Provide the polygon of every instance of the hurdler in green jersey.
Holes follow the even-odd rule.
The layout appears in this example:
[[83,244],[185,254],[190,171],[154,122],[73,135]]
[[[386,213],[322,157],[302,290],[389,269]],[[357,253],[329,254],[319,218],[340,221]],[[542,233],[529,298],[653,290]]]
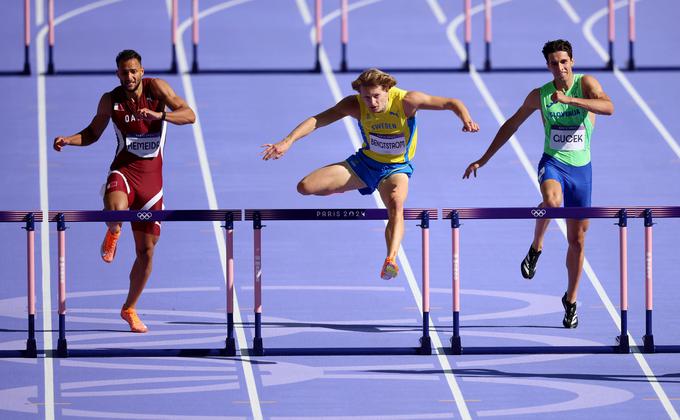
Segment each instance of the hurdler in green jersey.
[[[592,76],[572,73],[574,62],[570,42],[556,39],[545,44],[542,51],[553,80],[530,92],[521,106],[500,128],[483,156],[466,167],[463,177],[468,178],[488,162],[491,158],[509,139],[534,111],[540,110],[544,129],[544,153],[538,165],[538,177],[542,198],[539,207],[587,207],[591,205],[592,174],[590,150],[592,133],[596,115],[611,115],[614,109],[613,104],[596,79]],[[588,223],[587,219],[567,219],[568,248],[566,258],[568,285],[562,301],[565,313],[562,323],[565,328],[575,328],[578,324],[576,309],[577,292],[583,264],[585,239]],[[532,244],[520,266],[522,276],[530,280],[534,276],[538,259],[542,251],[543,241],[550,219],[537,219]]]
[[392,76],[377,69],[367,69],[351,85],[359,93],[347,96],[330,108],[302,122],[282,140],[273,144],[264,144],[263,160],[277,159],[283,156],[294,142],[315,130],[348,116],[357,120],[363,141],[361,148],[345,160],[316,169],[301,180],[296,187],[299,193],[305,195],[326,195],[358,189],[361,194],[371,194],[377,190],[388,212],[388,221],[385,231],[387,255],[382,266],[380,277],[387,280],[396,277],[399,270],[396,259],[404,232],[403,208],[407,197],[409,179],[413,172],[412,159],[416,151],[417,137],[416,112],[421,109],[451,111],[463,122],[463,132],[475,132],[479,130],[462,101],[456,99],[429,95],[423,92],[402,90],[396,87],[396,80]]

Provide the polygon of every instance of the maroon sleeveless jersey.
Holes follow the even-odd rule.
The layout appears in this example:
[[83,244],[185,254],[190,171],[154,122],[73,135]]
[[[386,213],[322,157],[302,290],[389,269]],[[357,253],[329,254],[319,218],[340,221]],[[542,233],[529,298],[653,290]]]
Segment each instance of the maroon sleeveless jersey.
[[159,120],[149,121],[137,118],[136,113],[138,109],[146,108],[158,112],[164,111],[166,105],[160,99],[155,97],[151,88],[152,78],[143,78],[142,83],[142,92],[139,102],[128,98],[123,87],[119,86],[110,92],[112,105],[111,118],[113,122],[117,140],[116,154],[109,170],[118,170],[123,168],[144,173],[153,172],[162,172],[162,157],[166,134],[166,122]]

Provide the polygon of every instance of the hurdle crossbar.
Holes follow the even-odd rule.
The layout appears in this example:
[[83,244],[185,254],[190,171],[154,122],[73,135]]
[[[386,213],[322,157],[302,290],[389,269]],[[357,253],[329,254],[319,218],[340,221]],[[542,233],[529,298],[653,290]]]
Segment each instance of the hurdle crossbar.
[[431,354],[432,350],[429,329],[429,220],[437,220],[437,210],[428,208],[410,208],[403,211],[405,220],[420,220],[422,243],[422,295],[423,317],[422,334],[419,347],[403,349],[393,348],[386,348],[298,349],[264,349],[261,331],[262,325],[262,240],[261,233],[263,226],[262,221],[291,221],[388,220],[388,213],[386,209],[248,209],[244,211],[246,221],[253,221],[254,239],[254,314],[255,319],[253,345],[250,353],[257,356],[268,355],[304,355],[315,354],[334,355],[379,354]]
[[[66,234],[66,222],[127,222],[186,221],[221,221],[225,223],[224,227],[226,231],[226,289],[227,311],[227,336],[225,340],[225,347],[222,351],[225,355],[232,356],[236,354],[234,334],[233,308],[234,290],[233,221],[242,221],[242,211],[237,209],[222,209],[218,210],[160,210],[156,211],[144,210],[104,211],[79,211],[75,210],[61,211],[50,211],[48,221],[57,223],[58,239],[58,269],[59,336],[56,354],[60,357],[68,357],[73,352],[69,352],[66,335]],[[180,350],[180,355],[198,355],[206,353],[200,350],[193,352],[186,350]]]
[[[451,351],[455,354],[463,354],[460,332],[460,275],[459,232],[461,219],[506,219],[617,218],[619,227],[620,259],[620,283],[621,331],[615,346],[595,346],[511,347],[501,348],[493,347],[464,349],[466,354],[503,353],[598,353],[607,352],[626,353],[630,352],[627,325],[627,218],[644,218],[646,229],[646,249],[647,331],[645,338],[645,351],[654,351],[653,338],[651,328],[651,262],[651,217],[652,211],[656,217],[680,217],[680,207],[658,206],[660,207],[633,207],[543,208],[443,208],[442,219],[451,219],[452,237],[452,285],[453,335],[451,339]],[[667,348],[663,350],[671,351],[675,349]]]
[[[0,211],[0,223],[25,223],[24,228],[27,233],[27,250],[26,254],[27,268],[27,302],[28,324],[26,350],[18,352],[21,356],[34,358],[37,357],[37,347],[35,335],[35,317],[36,311],[35,288],[35,222],[43,222],[43,215],[41,211],[37,210],[29,211]],[[1,352],[10,357],[14,357],[16,352]]]

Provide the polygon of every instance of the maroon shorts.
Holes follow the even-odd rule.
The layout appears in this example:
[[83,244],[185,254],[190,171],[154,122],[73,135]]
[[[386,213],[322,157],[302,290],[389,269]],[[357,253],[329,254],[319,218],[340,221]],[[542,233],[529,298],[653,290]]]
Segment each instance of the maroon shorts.
[[[127,194],[128,204],[130,210],[163,210],[163,199],[162,176],[162,172],[142,173],[121,168],[110,172],[107,178],[105,189],[105,194],[116,191],[121,191]],[[132,230],[148,233],[159,236],[160,232],[161,222],[131,222]]]

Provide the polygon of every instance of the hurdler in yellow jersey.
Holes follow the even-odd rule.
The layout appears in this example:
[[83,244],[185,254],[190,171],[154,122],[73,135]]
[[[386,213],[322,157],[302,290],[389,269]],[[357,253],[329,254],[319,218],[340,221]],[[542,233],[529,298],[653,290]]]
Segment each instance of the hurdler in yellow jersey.
[[419,91],[408,91],[396,87],[396,78],[377,69],[368,69],[352,82],[352,87],[359,94],[347,96],[335,105],[316,115],[305,119],[283,139],[276,143],[263,145],[262,158],[266,160],[281,158],[295,142],[318,128],[328,125],[347,116],[357,119],[363,141],[360,149],[345,160],[316,169],[302,179],[296,187],[301,195],[327,195],[355,190],[365,195],[377,190],[388,212],[388,222],[385,229],[386,255],[380,275],[384,279],[390,279],[397,276],[399,270],[396,259],[404,232],[403,210],[408,191],[408,182],[413,172],[412,160],[416,151],[417,139],[416,113],[419,109],[450,110],[463,122],[463,132],[476,132],[480,129],[472,119],[463,102],[457,99],[430,95]]

